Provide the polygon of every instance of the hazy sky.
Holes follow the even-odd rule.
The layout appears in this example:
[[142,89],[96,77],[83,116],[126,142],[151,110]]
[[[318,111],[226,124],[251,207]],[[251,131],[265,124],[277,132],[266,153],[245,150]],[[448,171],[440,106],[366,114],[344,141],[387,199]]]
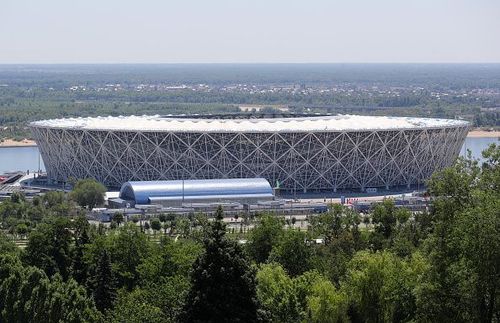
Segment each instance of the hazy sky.
[[500,62],[500,0],[234,0],[0,0],[0,63],[125,63],[264,62]]

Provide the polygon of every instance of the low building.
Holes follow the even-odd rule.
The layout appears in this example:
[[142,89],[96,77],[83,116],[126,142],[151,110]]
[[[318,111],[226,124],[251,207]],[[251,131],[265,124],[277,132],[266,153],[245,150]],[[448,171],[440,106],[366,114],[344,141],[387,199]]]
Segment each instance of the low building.
[[226,203],[230,202],[245,203],[256,203],[260,201],[266,201],[274,199],[273,190],[268,181],[262,178],[240,178],[236,179],[216,179],[194,180],[147,181],[130,181],[123,184],[120,190],[119,198],[109,200],[112,205],[119,207],[135,207],[136,205],[157,204],[165,206],[184,206],[189,207],[190,205],[204,203]]

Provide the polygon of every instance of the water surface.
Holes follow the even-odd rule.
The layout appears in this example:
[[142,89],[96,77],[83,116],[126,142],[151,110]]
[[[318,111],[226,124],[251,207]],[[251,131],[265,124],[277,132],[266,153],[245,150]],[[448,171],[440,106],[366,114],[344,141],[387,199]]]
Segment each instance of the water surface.
[[29,170],[30,172],[38,170],[40,161],[40,168],[42,171],[46,169],[45,168],[43,161],[40,157],[39,152],[37,147],[2,147],[0,150],[0,174],[13,171],[25,171]]
[[467,149],[471,151],[473,157],[479,159],[479,160],[483,160],[481,152],[486,149],[491,144],[496,143],[497,145],[500,144],[499,138],[472,138],[468,137],[465,141],[460,153],[461,156],[466,156]]

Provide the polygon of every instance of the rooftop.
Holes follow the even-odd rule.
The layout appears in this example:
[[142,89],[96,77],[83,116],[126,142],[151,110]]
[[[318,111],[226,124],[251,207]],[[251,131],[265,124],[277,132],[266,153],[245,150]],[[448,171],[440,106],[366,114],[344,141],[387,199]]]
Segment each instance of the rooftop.
[[238,198],[243,199],[257,198],[266,199],[273,197],[273,192],[268,180],[261,178],[238,178],[234,179],[214,179],[192,180],[138,181],[130,181],[123,184],[120,190],[119,197],[125,200],[133,200],[139,204],[147,204],[153,201],[160,200],[182,200],[186,199],[193,200],[221,200]]
[[347,115],[319,115],[305,116],[301,115],[283,116],[283,115],[254,118],[251,115],[247,118],[226,118],[194,115],[190,116],[186,115],[178,116],[142,115],[144,116],[116,116],[56,119],[36,121],[29,124],[33,127],[64,128],[73,129],[100,130],[147,131],[196,132],[298,132],[321,131],[349,131],[411,129],[452,127],[467,126],[468,122],[459,120],[405,117],[371,116]]

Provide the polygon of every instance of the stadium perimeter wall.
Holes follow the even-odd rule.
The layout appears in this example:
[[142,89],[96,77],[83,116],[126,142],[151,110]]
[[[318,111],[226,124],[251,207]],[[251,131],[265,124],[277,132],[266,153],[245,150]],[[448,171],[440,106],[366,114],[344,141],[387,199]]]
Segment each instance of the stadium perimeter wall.
[[265,178],[274,186],[278,186],[284,190],[302,192],[311,191],[364,190],[371,187],[389,188],[424,184],[433,172],[451,165],[457,158],[469,129],[467,122],[443,127],[424,127],[413,129],[392,129],[325,131],[262,131],[256,132],[226,131],[220,132],[125,130],[86,129],[40,126],[34,123],[31,128],[45,164],[49,179],[56,182],[66,182],[71,178],[95,178],[109,187],[117,188],[128,181],[234,178]]

